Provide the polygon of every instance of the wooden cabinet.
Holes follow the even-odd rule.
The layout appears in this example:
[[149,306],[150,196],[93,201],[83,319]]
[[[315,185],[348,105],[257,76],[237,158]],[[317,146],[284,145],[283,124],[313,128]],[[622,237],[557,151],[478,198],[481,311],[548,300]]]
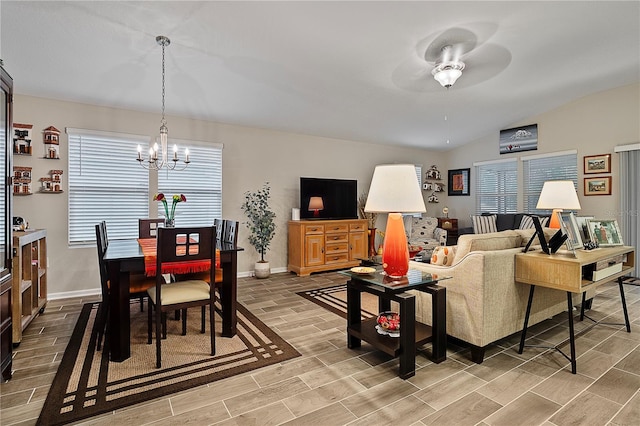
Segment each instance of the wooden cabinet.
[[454,218],[438,218],[438,227],[443,229],[447,231],[447,246],[457,245],[458,233],[458,219]]
[[288,248],[288,270],[302,276],[306,276],[312,273],[346,268],[360,265],[360,259],[367,258],[368,245],[367,228],[367,220],[361,219],[351,220],[313,220],[289,221]]
[[0,282],[0,346],[1,360],[0,364],[2,377],[5,381],[11,379],[12,361],[12,325],[11,308],[12,284],[10,279],[6,279]]
[[22,339],[22,332],[36,316],[44,310],[47,302],[47,263],[46,230],[41,230],[13,232],[13,249],[14,253],[12,275],[13,275],[12,300],[13,344],[18,345]]
[[12,131],[13,81],[9,74],[5,71],[0,60],[0,169],[3,174],[3,183],[0,189],[0,372],[3,380],[10,380],[12,372],[12,283],[12,245],[11,229],[12,223],[12,156]]

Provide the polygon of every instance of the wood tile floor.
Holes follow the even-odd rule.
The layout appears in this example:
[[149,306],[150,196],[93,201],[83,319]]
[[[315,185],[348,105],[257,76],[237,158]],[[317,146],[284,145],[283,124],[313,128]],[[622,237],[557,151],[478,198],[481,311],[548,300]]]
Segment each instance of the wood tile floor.
[[[299,291],[345,282],[336,272],[302,278],[289,274],[276,274],[267,280],[239,279],[238,297],[241,302],[300,351],[303,355],[281,365],[269,367],[90,419],[83,424],[171,425],[175,424],[264,425],[542,425],[640,425],[640,287],[625,286],[633,333],[627,333],[620,327],[597,326],[577,338],[578,374],[572,375],[567,361],[557,351],[529,348],[521,355],[517,354],[518,333],[492,345],[482,365],[470,363],[467,349],[450,344],[446,362],[434,364],[428,360],[428,345],[418,353],[416,376],[406,381],[397,377],[398,362],[364,344],[358,351],[346,348],[345,320],[295,294]],[[88,298],[50,301],[44,314],[35,320],[25,332],[24,340],[14,353],[14,375],[12,381],[0,385],[0,424],[5,425],[31,425],[35,423],[83,303],[93,300]],[[533,327],[528,335],[536,342],[555,343],[562,341],[568,334],[565,313]],[[623,322],[616,285],[605,285],[594,301],[592,316],[600,320],[605,312],[611,314],[611,322]]]

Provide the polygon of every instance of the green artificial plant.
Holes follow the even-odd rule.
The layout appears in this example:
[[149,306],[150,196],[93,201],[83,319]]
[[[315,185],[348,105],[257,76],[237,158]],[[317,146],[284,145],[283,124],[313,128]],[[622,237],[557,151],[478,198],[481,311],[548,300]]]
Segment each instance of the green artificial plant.
[[249,191],[245,192],[245,200],[241,207],[248,219],[245,223],[250,232],[249,241],[252,246],[260,253],[261,257],[260,262],[265,262],[264,256],[275,234],[275,230],[276,226],[274,220],[276,216],[269,206],[270,192],[270,187],[267,181],[260,190],[253,192]]

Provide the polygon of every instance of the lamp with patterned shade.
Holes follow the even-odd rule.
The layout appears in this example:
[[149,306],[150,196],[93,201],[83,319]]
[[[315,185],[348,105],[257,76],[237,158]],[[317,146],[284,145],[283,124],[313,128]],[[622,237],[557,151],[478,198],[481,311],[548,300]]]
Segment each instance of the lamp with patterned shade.
[[408,245],[403,220],[402,213],[423,213],[426,209],[416,174],[414,164],[393,164],[391,165],[379,165],[375,168],[365,207],[365,212],[380,213],[388,213],[388,217],[383,245],[383,252],[382,259],[384,271],[391,277],[404,277],[408,271],[409,259]]

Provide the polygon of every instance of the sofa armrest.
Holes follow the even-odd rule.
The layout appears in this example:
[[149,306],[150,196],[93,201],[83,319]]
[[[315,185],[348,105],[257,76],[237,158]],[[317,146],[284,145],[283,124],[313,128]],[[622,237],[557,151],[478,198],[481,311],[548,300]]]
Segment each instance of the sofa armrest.
[[441,246],[445,246],[447,242],[447,232],[445,229],[439,228],[435,228],[433,234],[434,238],[439,242]]

